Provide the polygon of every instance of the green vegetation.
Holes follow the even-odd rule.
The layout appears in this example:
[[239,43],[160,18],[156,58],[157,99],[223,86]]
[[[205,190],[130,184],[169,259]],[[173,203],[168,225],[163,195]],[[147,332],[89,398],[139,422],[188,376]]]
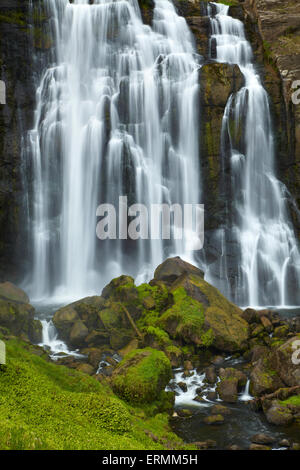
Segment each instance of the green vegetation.
[[280,402],[281,405],[285,405],[285,406],[289,405],[293,405],[297,407],[300,407],[300,395],[296,395],[292,396],[286,400]]
[[[149,417],[144,409],[131,407],[114,395],[109,387],[84,374],[50,362],[44,352],[39,348],[15,339],[6,340],[8,364],[0,369],[0,449],[117,449],[163,449],[168,441],[172,448],[182,448],[182,441],[171,432],[168,426],[168,416],[165,414]],[[143,368],[138,371],[146,374],[147,368]],[[157,356],[156,367],[162,358]],[[153,434],[158,439],[152,440]]]
[[161,317],[160,324],[169,331],[174,338],[182,337],[189,342],[192,336],[198,337],[198,344],[208,347],[212,344],[214,336],[211,329],[206,331],[204,328],[204,324],[205,318],[202,304],[196,300],[188,296],[184,288],[180,287],[173,291],[174,305],[167,310]]
[[169,382],[172,376],[171,364],[169,360],[163,352],[150,348],[137,349],[129,353],[123,360],[115,370],[112,379],[113,390],[121,397],[129,402],[136,403],[151,403],[157,400],[165,399],[163,390]]

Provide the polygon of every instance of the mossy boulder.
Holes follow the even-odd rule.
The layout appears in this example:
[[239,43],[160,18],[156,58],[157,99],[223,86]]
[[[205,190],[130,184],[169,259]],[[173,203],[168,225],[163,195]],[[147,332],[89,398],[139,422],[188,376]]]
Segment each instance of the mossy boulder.
[[1,329],[5,329],[10,333],[16,336],[21,336],[25,339],[28,339],[36,344],[42,341],[42,326],[40,321],[35,319],[35,308],[27,302],[29,302],[28,296],[21,289],[8,282],[4,283],[0,284],[0,325]]
[[216,289],[199,276],[192,274],[183,274],[169,287],[173,297],[173,305],[163,313],[159,322],[162,328],[167,331],[172,338],[182,339],[186,343],[192,343],[198,346],[208,347],[212,346],[222,351],[231,352],[243,350],[247,345],[247,341],[249,337],[249,330],[247,322],[241,317],[242,311],[236,306],[230,302]]
[[163,391],[170,380],[172,376],[172,371],[170,361],[162,351],[158,351],[151,348],[138,349],[128,354],[115,369],[112,376],[112,386],[115,393],[122,398],[131,403],[150,403],[161,399]]
[[12,283],[7,281],[8,282],[0,283],[0,297],[9,300],[22,303],[29,303],[29,299],[26,293],[21,289],[16,286]]
[[286,342],[275,349],[272,355],[272,366],[279,376],[284,383],[288,386],[295,386],[300,385],[300,368],[298,363],[297,365],[297,360],[300,356],[297,352],[300,348],[300,334],[299,334],[287,340]]
[[272,359],[272,353],[270,352],[264,356],[259,358],[255,364],[251,372],[250,377],[250,390],[251,394],[255,396],[259,396],[271,393],[284,386],[284,385],[281,379],[273,368]]

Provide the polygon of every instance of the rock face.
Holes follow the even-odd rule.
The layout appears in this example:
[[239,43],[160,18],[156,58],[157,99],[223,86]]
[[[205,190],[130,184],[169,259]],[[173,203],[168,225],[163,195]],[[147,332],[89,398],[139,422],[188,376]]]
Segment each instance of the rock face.
[[35,311],[33,307],[29,304],[29,300],[25,292],[20,289],[9,282],[0,283],[0,330],[5,333],[7,332],[16,336],[20,336],[24,339],[30,340],[35,343],[41,342],[42,338],[42,326],[40,321],[34,319]]
[[154,350],[150,348],[140,350],[136,350],[126,356],[122,362],[117,367],[113,373],[112,378],[113,391],[121,397],[130,402],[139,403],[149,403],[161,399],[165,388],[171,379],[172,373],[170,362],[163,352]]
[[34,24],[29,9],[30,1],[16,0],[3,0],[1,4],[0,27],[0,50],[1,78],[6,84],[6,105],[0,104],[0,224],[1,228],[0,243],[0,279],[9,279],[16,281],[20,274],[20,258],[25,270],[26,264],[25,250],[27,233],[23,228],[25,224],[25,215],[24,179],[22,162],[21,141],[24,132],[32,127],[35,100],[34,77],[35,69],[33,47],[36,46],[36,58],[40,60],[43,52],[50,45],[44,43],[41,22],[47,19],[41,9],[37,7],[37,0],[33,0]]

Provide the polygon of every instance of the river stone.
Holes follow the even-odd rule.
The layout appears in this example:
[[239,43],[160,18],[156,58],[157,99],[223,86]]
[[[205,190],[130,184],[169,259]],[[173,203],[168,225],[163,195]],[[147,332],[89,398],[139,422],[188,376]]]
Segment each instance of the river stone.
[[217,391],[219,395],[219,396],[224,402],[233,403],[237,402],[238,396],[238,379],[234,377],[229,377],[231,378],[225,378],[218,382],[217,387]]
[[249,450],[263,450],[261,451],[271,450],[271,447],[264,445],[258,444],[254,444],[254,443],[250,445]]
[[225,415],[229,415],[231,414],[231,410],[226,406],[218,404],[211,406],[211,414],[216,415],[217,414]]
[[224,418],[221,414],[215,414],[217,415],[212,415],[204,418],[204,423],[210,425],[217,425],[224,424],[225,419]]
[[276,440],[276,438],[270,435],[269,435],[262,433],[258,433],[260,434],[256,434],[253,436],[251,438],[252,443],[259,444],[271,444],[275,442]]

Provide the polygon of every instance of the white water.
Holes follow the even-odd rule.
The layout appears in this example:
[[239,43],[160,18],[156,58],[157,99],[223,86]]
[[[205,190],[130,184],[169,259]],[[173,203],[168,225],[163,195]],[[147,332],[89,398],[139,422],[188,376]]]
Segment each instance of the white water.
[[67,356],[82,357],[84,356],[76,351],[70,351],[66,344],[62,340],[58,338],[58,334],[56,329],[51,319],[49,320],[43,319],[45,320],[41,320],[42,326],[42,341],[39,345],[45,348],[49,353],[51,358],[55,360],[63,356]]
[[[229,158],[233,199],[230,211],[231,220],[226,221],[227,225],[219,230],[219,238],[221,246],[221,256],[215,265],[210,267],[207,278],[240,305],[263,306],[269,305],[277,306],[300,305],[300,257],[299,248],[288,213],[285,199],[286,189],[276,178],[274,164],[274,145],[268,98],[253,64],[251,47],[245,36],[243,23],[228,16],[228,6],[211,3],[209,9],[211,15],[212,41],[216,42],[216,61],[238,65],[243,75],[245,83],[243,88],[236,95],[229,98],[224,115],[222,132],[223,158]],[[230,267],[230,248],[233,240],[240,253],[239,269]],[[228,140],[230,149],[226,149],[225,144]],[[243,139],[239,139],[241,128]]]
[[[218,376],[215,385],[211,385],[205,382],[206,375],[205,373],[199,374],[196,369],[195,369],[190,372],[191,376],[185,377],[183,370],[179,369],[175,371],[174,377],[166,389],[167,390],[175,391],[175,406],[181,406],[204,407],[211,406],[216,402],[222,402],[218,395],[214,400],[210,400],[207,396],[209,392],[216,392],[217,383],[221,380]],[[249,392],[250,385],[250,381],[248,378],[244,391],[239,394],[238,401],[245,402],[249,401],[253,399]],[[204,400],[200,402],[195,399],[199,393],[197,389],[201,388],[201,397]],[[183,383],[187,386],[186,391],[183,391],[178,384]],[[235,363],[232,361],[231,365]]]
[[187,255],[189,240],[162,240],[130,242],[122,240],[100,241],[96,238],[96,208],[101,203],[112,203],[117,207],[119,196],[128,195],[128,203],[144,203],[149,207],[150,203],[200,203],[198,152],[198,80],[199,58],[194,52],[192,39],[185,20],[177,15],[171,1],[155,0],[153,29],[142,23],[137,0],[95,0],[93,6],[86,0],[44,0],[52,20],[52,33],[55,44],[54,62],[45,72],[38,87],[34,129],[29,132],[29,155],[33,168],[33,204],[30,223],[32,235],[33,266],[31,279],[27,280],[29,292],[33,299],[55,298],[65,301],[100,292],[102,287],[114,277],[123,273],[148,275],[168,254]]

